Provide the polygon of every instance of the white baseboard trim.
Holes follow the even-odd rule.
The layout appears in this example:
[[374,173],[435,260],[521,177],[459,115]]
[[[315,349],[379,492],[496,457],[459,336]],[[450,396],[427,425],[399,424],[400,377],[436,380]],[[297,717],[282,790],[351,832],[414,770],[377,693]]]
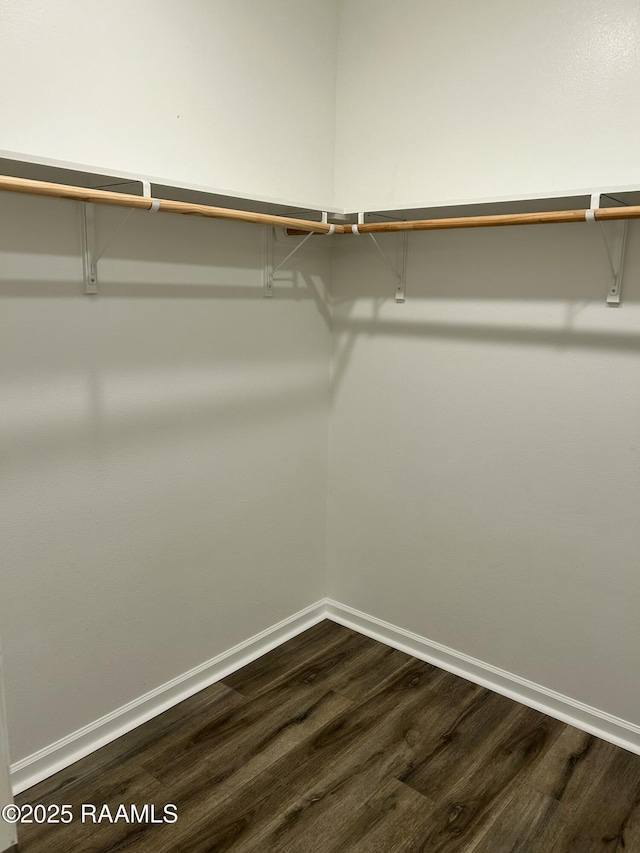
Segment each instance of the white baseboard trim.
[[326,599],[326,614],[327,618],[434,665],[524,704],[634,753],[640,754],[640,726],[619,718],[501,669],[335,601]]
[[11,781],[14,794],[18,794],[163,712],[242,667],[327,617],[324,599],[320,600],[241,643],[61,739],[11,766]]
[[542,712],[634,753],[640,754],[640,726],[621,719],[521,677],[333,600],[323,599],[200,665],[11,766],[11,778],[14,794],[18,794],[225,677],[326,618]]

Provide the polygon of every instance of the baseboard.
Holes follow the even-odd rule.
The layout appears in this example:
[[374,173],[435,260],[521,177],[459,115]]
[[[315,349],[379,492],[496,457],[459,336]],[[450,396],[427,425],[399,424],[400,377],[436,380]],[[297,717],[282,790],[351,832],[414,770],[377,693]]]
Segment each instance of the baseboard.
[[326,617],[325,601],[321,600],[261,632],[221,654],[162,685],[11,766],[11,781],[14,794],[18,794],[170,708],[201,690],[220,680],[320,621]]
[[326,618],[533,708],[632,752],[640,755],[640,727],[499,668],[333,600],[323,599],[148,693],[11,766],[11,780],[14,793],[18,794],[214,683]]
[[640,726],[619,718],[501,669],[330,599],[326,599],[326,614],[327,618],[379,641],[492,690],[637,754],[640,754]]

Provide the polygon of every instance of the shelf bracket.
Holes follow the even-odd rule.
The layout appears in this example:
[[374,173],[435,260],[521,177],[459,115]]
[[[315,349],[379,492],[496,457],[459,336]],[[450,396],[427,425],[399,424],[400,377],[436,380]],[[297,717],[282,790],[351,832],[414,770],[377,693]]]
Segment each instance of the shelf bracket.
[[620,307],[621,297],[623,270],[628,224],[627,220],[609,223],[609,227],[612,233],[609,241],[602,221],[599,224],[606,249],[612,273],[611,283],[607,293],[606,303],[608,307]]
[[93,248],[95,244],[95,209],[93,204],[81,202],[80,207],[83,270],[84,288],[85,295],[94,295],[98,293],[97,280],[97,269],[96,264],[93,260]]
[[[269,298],[273,297],[274,287],[274,276],[295,253],[299,251],[308,240],[315,235],[315,232],[310,232],[304,236],[282,261],[274,267],[273,262],[273,258],[274,228],[264,228],[263,237],[263,264],[264,268],[263,279],[263,298]],[[326,224],[328,220],[328,213],[323,211],[321,221]],[[331,236],[335,230],[332,224],[326,236]]]
[[[128,211],[120,224],[99,253],[95,252],[96,241],[95,236],[95,205],[83,202],[80,206],[81,214],[81,230],[85,295],[94,295],[98,293],[98,278],[97,273],[98,263],[124,227],[134,212],[134,208]],[[150,182],[142,179],[142,196],[152,199]],[[154,199],[149,212],[157,212],[160,203]]]
[[273,227],[266,227],[263,231],[263,298],[271,298],[273,295]]
[[404,303],[406,300],[406,277],[408,246],[408,232],[403,232],[401,236],[401,242],[399,248],[399,263],[397,267],[391,262],[372,233],[368,233],[376,248],[394,275],[396,280],[395,299],[396,303]]
[[[628,224],[628,220],[607,222],[607,229],[602,221],[598,221],[599,228],[603,239],[611,271],[611,278],[605,303],[609,307],[619,307],[621,302],[622,279]],[[587,214],[587,221],[595,222],[595,211],[600,205],[600,194],[595,193],[591,197],[591,209]]]

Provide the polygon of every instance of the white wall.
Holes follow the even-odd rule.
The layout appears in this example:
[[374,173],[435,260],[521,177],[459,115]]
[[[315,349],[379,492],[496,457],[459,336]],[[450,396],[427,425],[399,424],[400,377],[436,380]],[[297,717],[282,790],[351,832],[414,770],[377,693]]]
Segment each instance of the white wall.
[[[0,809],[13,801],[9,772],[9,760],[8,737],[4,697],[2,651],[0,646]],[[9,824],[0,817],[0,851],[10,848],[17,840],[16,824]]]
[[[586,226],[411,235],[408,304],[393,303],[393,281],[369,241],[341,240],[337,259],[327,589],[324,577],[330,322],[324,294],[332,273],[326,244],[314,242],[296,257],[272,301],[262,299],[260,229],[137,212],[101,264],[99,297],[82,296],[77,207],[71,203],[0,195],[0,437],[4,453],[0,500],[6,543],[0,621],[4,642],[12,760],[17,761],[284,618],[325,594],[637,723],[637,615],[638,399],[637,395],[640,235],[632,226],[623,309],[604,309],[608,267],[598,232]],[[557,192],[592,185],[640,184],[637,156],[640,13],[635,0],[466,3],[256,0],[25,3],[0,0],[0,149],[245,194],[330,206],[334,187],[336,29],[340,10],[336,203],[352,208],[381,208],[464,198]],[[105,240],[124,214],[99,209],[99,234]]]
[[[322,242],[309,244],[281,272],[273,299],[262,298],[262,228],[178,216],[135,213],[99,265],[100,295],[82,296],[78,208],[71,202],[4,195],[0,198],[0,439],[3,450],[0,509],[3,525],[3,569],[0,608],[12,761],[19,760],[318,600],[324,588],[328,396],[330,335],[324,295],[331,269],[330,253]],[[102,208],[98,214],[98,243],[103,245],[124,213]],[[289,247],[275,246],[278,259]]]
[[354,210],[423,206],[446,201],[555,193],[581,188],[640,185],[638,92],[640,88],[640,6],[636,0],[451,0],[443,3],[432,0],[343,0],[340,19],[336,157],[336,204]]
[[[583,224],[411,234],[406,303],[393,302],[394,280],[366,237],[341,242],[334,264],[333,404],[330,437],[328,594],[338,601],[640,725],[639,636],[640,580],[638,575],[640,484],[640,228],[630,225],[622,308],[605,308],[609,263],[597,228]],[[392,253],[395,237],[387,234],[384,247]]]
[[0,150],[41,160],[79,163],[98,170],[144,176],[256,198],[279,199],[302,205],[356,210],[428,205],[448,201],[562,193],[582,189],[640,184],[640,169],[636,155],[640,129],[636,98],[640,85],[640,8],[635,0],[454,0],[448,3],[420,0],[271,0],[183,0],[63,0],[38,3],[3,0],[0,4]]
[[0,0],[0,149],[52,160],[68,161],[106,170],[159,177],[176,183],[210,187],[242,196],[283,199],[307,205],[329,206],[333,193],[337,0],[206,0],[43,0]]

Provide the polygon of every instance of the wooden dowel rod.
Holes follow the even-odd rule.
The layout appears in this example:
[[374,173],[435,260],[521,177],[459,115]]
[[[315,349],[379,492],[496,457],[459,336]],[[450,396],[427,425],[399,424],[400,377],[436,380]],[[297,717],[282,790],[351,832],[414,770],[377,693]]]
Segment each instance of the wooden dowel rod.
[[[539,212],[539,213],[505,214],[437,219],[375,223],[366,223],[358,225],[359,234],[407,231],[456,229],[466,228],[560,223],[585,222],[587,210],[579,210]],[[595,220],[615,220],[640,218],[640,206],[627,206],[629,207],[601,208],[593,210]],[[346,226],[342,233],[350,233],[350,226]]]
[[[140,196],[81,187],[4,176],[0,176],[0,191],[5,191],[65,199],[83,202],[146,210],[152,207],[152,199]],[[288,228],[304,228],[306,232],[325,234],[329,231],[331,226],[325,223],[280,216],[237,210],[163,199],[157,199],[159,211],[227,220],[246,222],[261,225]],[[344,226],[336,226],[333,232],[341,232]]]
[[[364,223],[358,226],[359,234],[409,231],[432,230],[580,222],[586,221],[586,209],[579,210],[459,217],[423,220]],[[5,176],[0,176],[0,191],[4,191],[66,199],[75,201],[146,210],[151,210],[152,198],[108,191]],[[155,199],[158,211],[286,228],[297,234],[315,233],[326,234],[331,228],[331,224],[294,218],[164,199]],[[615,220],[640,218],[640,206],[601,208],[593,210],[595,220]],[[351,226],[335,224],[333,234],[352,234]]]

